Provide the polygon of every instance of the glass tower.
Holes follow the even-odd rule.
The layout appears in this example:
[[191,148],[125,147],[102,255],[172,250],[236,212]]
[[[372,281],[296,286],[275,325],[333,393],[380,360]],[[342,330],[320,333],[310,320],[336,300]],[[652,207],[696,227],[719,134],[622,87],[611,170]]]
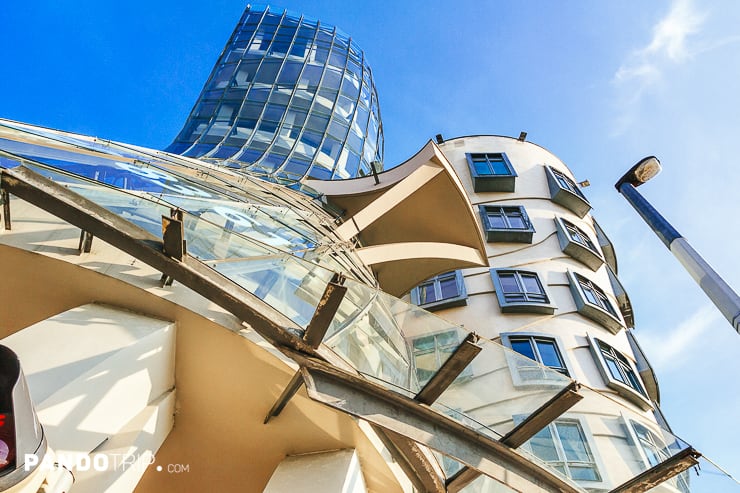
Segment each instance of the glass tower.
[[285,11],[273,12],[266,6],[248,6],[215,66],[182,130],[166,151],[212,161],[281,183],[293,183],[307,177],[322,179],[343,179],[366,175],[382,168],[383,134],[376,89],[362,50],[348,36],[337,29],[310,18]]

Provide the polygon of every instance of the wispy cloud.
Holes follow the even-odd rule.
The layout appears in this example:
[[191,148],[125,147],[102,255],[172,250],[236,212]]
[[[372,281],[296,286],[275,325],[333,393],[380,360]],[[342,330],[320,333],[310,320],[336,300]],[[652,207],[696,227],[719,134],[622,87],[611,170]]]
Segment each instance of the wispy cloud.
[[613,81],[617,86],[626,90],[620,103],[622,114],[618,119],[616,133],[623,132],[634,117],[635,107],[647,89],[660,81],[663,72],[667,67],[684,63],[694,54],[687,41],[690,36],[699,33],[707,17],[706,13],[697,11],[690,0],[675,0],[666,16],[657,22],[653,28],[652,38],[648,44],[632,52],[614,74]]
[[721,325],[722,317],[713,305],[705,305],[678,326],[670,329],[670,334],[656,334],[642,333],[640,339],[651,362],[663,371],[671,371],[677,368],[684,370],[681,362],[685,360],[685,356],[692,351],[692,347],[696,346],[705,332],[713,326]]
[[645,83],[650,83],[659,77],[665,65],[671,63],[683,63],[691,57],[691,52],[687,43],[688,37],[699,32],[706,18],[706,14],[695,10],[690,0],[675,0],[667,15],[654,26],[652,40],[645,46],[633,52],[617,71],[614,78],[616,82],[637,79]]

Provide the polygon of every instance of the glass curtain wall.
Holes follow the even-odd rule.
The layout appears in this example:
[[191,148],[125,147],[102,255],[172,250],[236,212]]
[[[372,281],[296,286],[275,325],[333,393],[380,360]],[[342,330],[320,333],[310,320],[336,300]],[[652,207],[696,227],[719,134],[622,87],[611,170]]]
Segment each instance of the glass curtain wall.
[[336,28],[307,17],[284,11],[272,11],[266,6],[248,6],[213,70],[182,130],[166,151],[208,160],[283,184],[295,183],[305,177],[324,179],[344,179],[367,175],[382,168],[383,134],[377,95],[371,72],[362,50],[345,34]]

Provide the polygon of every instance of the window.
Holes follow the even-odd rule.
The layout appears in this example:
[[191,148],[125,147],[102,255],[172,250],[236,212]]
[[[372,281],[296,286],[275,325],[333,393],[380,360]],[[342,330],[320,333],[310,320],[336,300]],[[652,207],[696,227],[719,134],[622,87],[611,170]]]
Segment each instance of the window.
[[522,313],[529,312],[550,314],[554,313],[555,307],[550,304],[550,299],[536,272],[516,270],[492,269],[491,273],[500,307],[503,313]]
[[479,209],[484,227],[487,234],[487,242],[514,242],[531,243],[534,230],[523,206],[504,206],[480,205]]
[[471,173],[475,192],[513,192],[515,189],[515,178],[517,175],[507,157],[504,153],[486,153],[484,154],[466,154],[467,159]]
[[652,408],[643,385],[632,363],[628,360],[626,356],[613,347],[599,339],[589,337],[589,341],[591,349],[598,364],[599,370],[608,386],[619,393],[624,397],[639,405],[643,409],[647,410]]
[[[657,434],[652,431],[647,427],[635,421],[626,419],[627,427],[629,431],[630,437],[635,444],[638,455],[643,464],[645,470],[653,467],[668,459],[683,448],[677,442],[673,442],[677,445],[673,451],[665,445],[665,441]],[[684,472],[668,480],[667,483],[683,493],[690,493],[688,472]]]
[[[457,330],[451,330],[417,338],[412,341],[416,375],[420,386],[424,386],[458,347],[461,339]],[[461,376],[470,376],[472,372],[469,365],[461,374]]]
[[572,257],[586,265],[595,272],[604,262],[595,245],[591,240],[587,233],[571,222],[556,216],[555,221],[557,234],[562,251]]
[[553,339],[549,338],[529,336],[520,337],[510,336],[509,341],[511,348],[515,351],[529,358],[553,369],[567,376],[568,372],[556,343]]
[[558,419],[543,429],[527,442],[529,448],[533,454],[566,476],[576,481],[582,481],[597,482],[602,481],[591,447],[587,439],[580,421],[575,419]]
[[[515,387],[530,385],[561,387],[570,375],[564,355],[560,348],[559,340],[555,337],[546,334],[524,333],[502,333],[501,338],[502,344],[512,349],[518,356],[507,351],[506,355],[512,375],[512,380]],[[549,367],[556,372],[549,371],[543,367]]]
[[590,204],[581,191],[578,185],[570,178],[563,173],[549,166],[545,166],[548,183],[552,201],[559,204],[575,213],[577,215],[582,218],[591,208]]
[[614,316],[616,316],[616,312],[611,303],[607,298],[603,290],[602,290],[591,281],[577,274],[575,275],[588,302],[605,310]]
[[428,280],[416,287],[411,292],[411,296],[412,302],[430,311],[457,306],[463,306],[467,304],[467,296],[462,273],[458,270],[439,275]]
[[570,283],[571,292],[575,300],[578,312],[584,316],[598,322],[615,334],[624,327],[622,320],[617,313],[612,303],[602,289],[590,280],[579,274],[568,271],[567,275]]

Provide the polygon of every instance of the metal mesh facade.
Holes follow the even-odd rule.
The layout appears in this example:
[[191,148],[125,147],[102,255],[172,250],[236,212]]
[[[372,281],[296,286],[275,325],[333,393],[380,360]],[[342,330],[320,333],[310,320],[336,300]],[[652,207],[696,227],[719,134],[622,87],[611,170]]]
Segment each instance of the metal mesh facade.
[[267,7],[248,6],[213,70],[180,134],[167,150],[174,153],[210,160],[279,182],[288,183],[307,177],[322,179],[344,179],[370,174],[373,162],[378,171],[382,166],[383,134],[376,90],[364,54],[350,38],[336,28],[306,17],[286,12],[273,12]]

